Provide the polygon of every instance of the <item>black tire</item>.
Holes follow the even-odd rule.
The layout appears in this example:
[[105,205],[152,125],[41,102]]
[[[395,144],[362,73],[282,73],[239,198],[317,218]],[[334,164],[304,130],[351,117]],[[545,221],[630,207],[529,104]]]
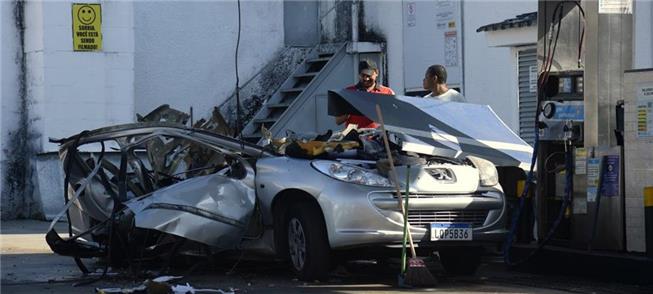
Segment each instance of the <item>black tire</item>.
[[300,280],[306,281],[323,280],[327,278],[331,264],[330,260],[331,252],[325,225],[322,213],[317,205],[310,203],[299,203],[291,206],[286,212],[283,224],[283,233],[280,240],[284,242],[283,246],[286,250],[284,255],[288,258],[289,264]]
[[445,270],[450,275],[473,275],[481,264],[481,261],[483,250],[482,248],[469,247],[465,248],[446,248],[438,251],[441,263]]

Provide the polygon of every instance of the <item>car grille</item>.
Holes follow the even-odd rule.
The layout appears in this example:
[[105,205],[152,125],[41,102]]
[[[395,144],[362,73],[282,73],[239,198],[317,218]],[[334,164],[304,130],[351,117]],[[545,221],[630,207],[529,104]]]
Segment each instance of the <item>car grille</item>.
[[453,210],[449,211],[433,210],[416,210],[408,212],[408,221],[412,226],[423,225],[428,225],[434,222],[468,223],[472,225],[472,227],[481,227],[484,223],[488,215],[488,210]]
[[[413,193],[409,194],[409,199],[430,198],[454,197],[466,196],[471,197],[485,197],[484,195],[480,193],[468,194],[431,194],[433,193],[427,194],[418,194]],[[396,199],[397,199],[396,193],[392,193],[392,197]],[[402,193],[403,198],[405,194]]]

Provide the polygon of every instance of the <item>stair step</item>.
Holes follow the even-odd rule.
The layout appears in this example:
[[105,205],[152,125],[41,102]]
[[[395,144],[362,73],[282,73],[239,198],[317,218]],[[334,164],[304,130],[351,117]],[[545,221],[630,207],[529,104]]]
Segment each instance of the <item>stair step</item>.
[[277,121],[277,118],[266,118],[264,119],[256,119],[255,118],[254,123],[264,124],[265,123],[273,123]]
[[327,62],[332,58],[330,57],[318,57],[320,58],[316,58],[307,60],[307,63],[312,63]]
[[286,93],[301,92],[305,89],[307,88],[303,87],[299,87],[297,88],[290,88],[281,90],[282,93]]
[[289,107],[290,103],[291,102],[283,102],[281,103],[277,103],[267,104],[267,107],[270,108],[285,108]]
[[314,77],[320,72],[307,72],[307,73],[295,75],[294,77],[297,78],[303,78]]

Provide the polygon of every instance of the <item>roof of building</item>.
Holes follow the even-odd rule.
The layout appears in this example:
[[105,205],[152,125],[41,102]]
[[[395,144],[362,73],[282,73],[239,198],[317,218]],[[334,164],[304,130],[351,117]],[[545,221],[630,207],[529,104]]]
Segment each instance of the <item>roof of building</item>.
[[513,28],[526,27],[538,24],[537,23],[537,12],[529,12],[531,13],[526,13],[518,15],[514,18],[507,19],[501,22],[493,23],[479,27],[475,32],[491,31],[504,30]]

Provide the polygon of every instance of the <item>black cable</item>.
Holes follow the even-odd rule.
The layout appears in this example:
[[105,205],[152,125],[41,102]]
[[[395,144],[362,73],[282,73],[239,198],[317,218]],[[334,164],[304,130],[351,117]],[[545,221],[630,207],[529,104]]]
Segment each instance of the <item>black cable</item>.
[[[533,156],[524,189],[522,192],[517,210],[513,217],[511,227],[504,246],[504,262],[509,265],[515,266],[524,262],[534,255],[548,241],[547,238],[534,250],[525,258],[517,262],[513,262],[510,257],[510,250],[519,220],[525,203],[525,199],[529,193],[530,188],[534,183],[534,168],[536,163],[537,155],[539,151],[539,117],[542,110],[541,104],[545,97],[544,87],[548,81],[549,75],[553,63],[553,59],[557,47],[562,21],[562,8],[565,2],[559,2],[556,6],[552,14],[551,24],[555,19],[558,12],[558,26],[554,42],[552,37],[549,38],[549,48],[544,50],[544,57],[543,72],[538,78],[538,92],[536,106],[536,112],[534,125],[535,137],[535,141],[533,149]],[[552,235],[551,233],[558,225],[555,225],[548,235]],[[546,49],[546,39],[544,45]],[[563,200],[563,205],[566,203]]]
[[[547,56],[548,60],[547,59],[548,66],[545,67],[544,76],[542,81],[541,86],[544,87],[548,81],[549,76],[553,63],[553,59],[556,50],[562,23],[563,13],[563,7],[565,2],[560,2],[556,7],[553,14],[552,19],[552,23],[555,17],[555,13],[558,12],[558,26],[555,38],[555,43],[553,38],[549,38],[549,50],[551,50],[550,54]],[[539,97],[536,110],[538,117],[541,110],[540,104],[542,102],[545,91],[541,91],[540,97]]]
[[[578,44],[579,42],[578,51],[578,68],[582,67],[581,66],[582,61],[581,57],[582,53],[582,49],[584,41],[584,37],[586,25],[585,20],[585,14],[579,2],[575,2],[576,5],[579,9],[578,27],[579,29],[579,37]],[[581,14],[582,16],[583,23],[582,32],[581,30]]]
[[560,209],[559,210],[558,215],[555,220],[547,234],[538,245],[535,249],[530,252],[526,257],[512,265],[516,265],[525,262],[533,256],[547,244],[551,239],[555,233],[564,216],[567,209],[568,209],[571,202],[571,198],[573,193],[573,155],[572,157],[573,150],[570,145],[566,152],[567,153],[565,167],[566,165],[565,179],[566,177],[565,190],[565,194],[563,197]]
[[553,169],[548,168],[549,166],[548,162],[554,157],[552,156],[561,155],[559,154],[565,155],[565,153],[563,152],[554,152],[552,153],[546,157],[543,163],[544,168],[544,172],[549,173],[554,173],[558,171],[559,171],[557,167],[551,168]]
[[[539,78],[535,125],[536,138],[534,146],[534,155],[528,177],[519,205],[517,212],[513,218],[511,229],[504,247],[504,261],[509,265],[517,265],[522,263],[529,259],[543,247],[547,244],[557,229],[566,210],[569,206],[573,190],[573,157],[571,145],[566,153],[566,176],[565,193],[558,216],[552,226],[543,240],[539,243],[537,248],[532,251],[523,259],[517,262],[511,261],[509,252],[513,237],[516,231],[516,224],[518,223],[524,203],[524,199],[528,193],[529,188],[532,183],[532,175],[535,160],[537,156],[539,141],[538,123],[541,110],[541,103],[544,99],[545,92],[542,90],[547,83],[553,62],[562,23],[564,2],[561,2],[556,5],[552,15],[552,24],[558,12],[558,26],[555,38],[549,38],[549,47],[545,51],[543,71]],[[584,11],[578,2],[572,2],[578,7],[584,20],[585,16]],[[585,26],[581,35],[581,40],[579,46],[579,57],[583,39]],[[543,48],[547,48],[545,40]]]

